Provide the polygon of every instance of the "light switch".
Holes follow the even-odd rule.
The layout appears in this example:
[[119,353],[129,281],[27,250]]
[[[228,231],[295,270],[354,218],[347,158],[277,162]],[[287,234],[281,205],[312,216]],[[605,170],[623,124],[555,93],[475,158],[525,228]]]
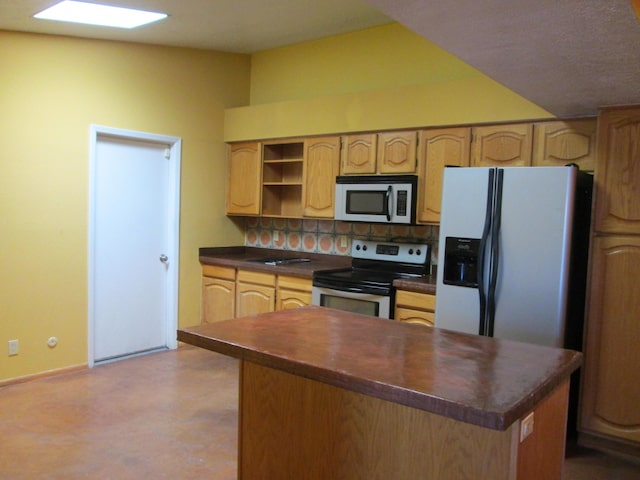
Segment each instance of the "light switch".
[[520,433],[520,442],[522,442],[533,432],[534,428],[534,412],[530,412],[521,422]]

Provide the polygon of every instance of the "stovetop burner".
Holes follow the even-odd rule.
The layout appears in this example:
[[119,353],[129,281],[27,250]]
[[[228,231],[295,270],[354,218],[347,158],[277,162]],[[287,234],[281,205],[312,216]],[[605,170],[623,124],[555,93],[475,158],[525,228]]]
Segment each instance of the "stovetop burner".
[[399,278],[426,276],[429,272],[431,254],[429,245],[423,244],[406,244],[355,240],[352,245],[352,268],[314,273],[313,280],[313,286],[352,291],[359,291],[384,295],[389,295],[391,291],[393,280]]

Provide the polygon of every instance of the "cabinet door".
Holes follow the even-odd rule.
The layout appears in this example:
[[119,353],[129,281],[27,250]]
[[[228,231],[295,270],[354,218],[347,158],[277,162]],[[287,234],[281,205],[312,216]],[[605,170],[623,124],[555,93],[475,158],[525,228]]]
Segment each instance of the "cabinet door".
[[418,199],[419,204],[418,221],[428,223],[439,223],[440,219],[443,176],[445,166],[468,167],[470,160],[471,128],[449,128],[445,129],[424,130],[420,132],[419,149],[418,154],[419,158],[420,172]]
[[378,134],[377,157],[377,172],[385,174],[410,173],[415,173],[416,169],[417,143],[417,132],[412,131],[406,132],[387,132]]
[[246,215],[258,215],[260,211],[260,192],[262,172],[260,154],[261,145],[257,142],[247,142],[231,145],[229,151],[227,185],[227,194],[226,213],[231,215],[235,214]]
[[595,229],[600,232],[613,233],[627,233],[640,234],[640,107],[604,110],[599,117],[598,138],[598,155],[595,179],[596,186]]
[[507,125],[474,127],[473,130],[471,166],[497,167],[516,166],[531,166],[533,128],[532,124],[513,124]]
[[596,237],[592,249],[590,284],[590,299],[588,307],[584,352],[585,356],[581,410],[581,430],[598,433],[640,444],[640,365],[638,358],[640,339],[640,296],[638,292],[637,282],[640,277],[640,237],[634,236],[606,237]]
[[340,157],[340,137],[324,137],[305,140],[305,160],[304,207],[303,216],[308,217],[334,218],[335,187],[335,177],[339,175]]
[[596,149],[596,119],[581,120],[545,122],[534,124],[534,131],[533,158],[532,162],[533,166],[562,166],[572,163],[577,164],[582,171],[593,171],[595,167]]
[[243,270],[238,270],[237,274],[236,289],[236,317],[241,317],[263,313],[273,312],[275,308],[275,291],[276,279],[275,275],[269,273]]
[[201,323],[211,323],[234,318],[235,310],[235,281],[226,279],[208,277],[204,276],[202,279]]
[[280,289],[277,298],[277,305],[276,309],[279,310],[302,307],[304,306],[311,305],[311,292],[305,292],[294,290]]
[[350,135],[343,137],[343,147],[341,165],[341,174],[372,174],[376,172],[376,134],[364,134],[362,135]]
[[275,287],[238,282],[236,286],[237,293],[236,302],[237,306],[236,311],[236,317],[242,317],[275,311],[274,310],[275,304]]

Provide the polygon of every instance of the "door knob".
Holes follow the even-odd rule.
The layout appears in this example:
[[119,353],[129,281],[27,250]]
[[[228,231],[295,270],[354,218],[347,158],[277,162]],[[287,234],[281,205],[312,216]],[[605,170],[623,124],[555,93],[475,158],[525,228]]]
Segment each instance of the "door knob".
[[160,261],[164,263],[167,263],[168,259],[168,258],[165,254],[161,254],[159,258]]

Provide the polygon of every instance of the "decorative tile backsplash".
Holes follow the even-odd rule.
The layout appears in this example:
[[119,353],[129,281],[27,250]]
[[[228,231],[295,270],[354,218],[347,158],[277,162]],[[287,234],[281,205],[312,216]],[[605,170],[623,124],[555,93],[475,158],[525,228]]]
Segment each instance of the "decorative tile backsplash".
[[432,247],[432,263],[436,264],[439,228],[435,226],[413,226],[355,223],[330,220],[293,219],[257,217],[250,217],[246,219],[245,230],[245,246],[318,253],[344,255],[349,255],[351,250],[351,243],[353,239],[384,241],[410,242],[429,243]]

